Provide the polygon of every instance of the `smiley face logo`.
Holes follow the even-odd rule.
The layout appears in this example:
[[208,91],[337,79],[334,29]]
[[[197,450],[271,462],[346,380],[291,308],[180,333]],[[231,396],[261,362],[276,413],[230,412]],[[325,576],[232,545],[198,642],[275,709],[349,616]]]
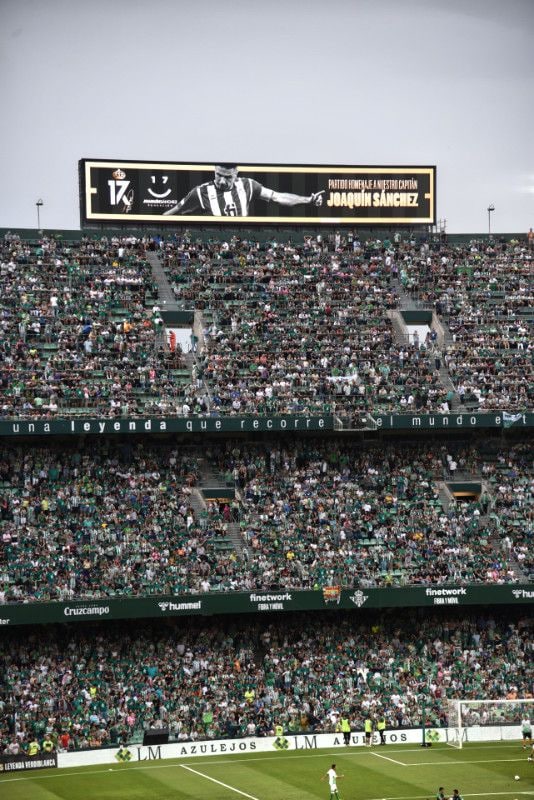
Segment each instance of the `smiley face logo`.
[[171,192],[171,188],[167,186],[170,176],[159,174],[160,175],[152,174],[150,180],[151,185],[148,189],[148,193],[155,199],[165,199]]

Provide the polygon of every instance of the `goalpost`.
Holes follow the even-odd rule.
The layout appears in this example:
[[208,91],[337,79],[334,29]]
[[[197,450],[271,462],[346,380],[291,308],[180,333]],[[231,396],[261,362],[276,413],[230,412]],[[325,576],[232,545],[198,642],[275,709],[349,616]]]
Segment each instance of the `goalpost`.
[[524,720],[534,721],[534,699],[525,699],[511,700],[448,700],[448,727],[447,744],[457,748],[462,748],[464,744],[470,742],[517,740],[522,739],[522,725]]

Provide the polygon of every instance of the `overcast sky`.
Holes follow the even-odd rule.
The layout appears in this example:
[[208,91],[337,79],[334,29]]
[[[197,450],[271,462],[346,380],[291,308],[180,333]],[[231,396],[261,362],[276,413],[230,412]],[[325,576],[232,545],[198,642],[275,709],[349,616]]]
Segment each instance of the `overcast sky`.
[[360,165],[420,164],[437,166],[437,216],[446,219],[448,232],[488,232],[487,206],[493,203],[492,230],[503,232],[526,232],[534,223],[534,0],[108,0],[0,0],[0,227],[37,227],[36,200],[42,197],[41,225],[47,228],[79,228],[77,161],[82,157],[175,161],[224,161]]

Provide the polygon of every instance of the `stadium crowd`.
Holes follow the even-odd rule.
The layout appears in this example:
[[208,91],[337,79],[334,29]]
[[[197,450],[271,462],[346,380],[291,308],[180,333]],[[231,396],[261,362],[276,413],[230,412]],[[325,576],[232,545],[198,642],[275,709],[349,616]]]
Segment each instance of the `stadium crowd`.
[[[4,446],[0,462],[0,603],[218,591],[281,588],[319,588],[326,585],[377,586],[453,582],[516,582],[532,570],[530,539],[532,535],[532,462],[527,445],[497,445],[494,452],[467,446],[454,449],[455,465],[487,480],[478,502],[468,504],[444,503],[436,482],[451,479],[451,452],[428,444],[410,446],[381,443],[377,448],[339,440],[304,439],[285,444],[278,440],[255,444],[232,440],[202,448],[161,443],[104,441],[32,447]],[[200,473],[206,464],[223,474],[226,484],[235,487],[235,498],[228,504],[206,503],[198,490]],[[217,543],[238,520],[242,538],[229,550],[219,551]]]
[[304,732],[335,732],[341,716],[349,716],[353,731],[362,731],[364,719],[384,714],[388,730],[420,726],[424,700],[428,726],[447,726],[447,699],[459,698],[514,699],[532,697],[533,619],[516,610],[502,615],[479,611],[471,615],[421,614],[414,625],[414,612],[397,609],[386,612],[319,613],[240,622],[232,617],[215,622],[196,619],[153,625],[138,621],[128,626],[85,626],[81,628],[33,630],[27,638],[4,629],[0,651],[0,749],[7,754],[22,753],[31,741],[41,742],[48,736],[60,750],[96,748],[140,741],[144,729],[169,727],[172,740],[184,741],[271,734],[277,724],[288,734]]
[[91,240],[86,238],[75,245],[50,237],[33,246],[15,236],[0,243],[0,417],[47,418],[64,415],[130,416],[142,413],[161,413],[184,396],[191,378],[188,371],[186,383],[176,378],[185,365],[179,349],[172,352],[163,348],[163,323],[156,300],[158,290],[146,259],[146,241],[133,238]]
[[[202,373],[212,385],[213,407],[231,413],[283,411],[287,412],[335,410],[339,414],[361,411],[450,411],[454,398],[481,409],[532,409],[534,377],[529,326],[532,321],[532,253],[520,242],[455,245],[420,243],[414,239],[370,240],[363,244],[351,236],[325,239],[307,239],[303,245],[241,241],[204,243],[188,240],[162,243],[165,262],[178,299],[200,307],[210,324],[205,327],[206,350],[202,362]],[[449,326],[452,341],[433,330],[431,339],[419,342],[404,340],[391,323],[401,295],[399,285],[421,305],[434,309],[439,322]],[[440,379],[439,370],[443,362],[456,389],[451,393]]]
[[194,302],[202,312],[205,325],[202,338],[205,347],[199,357],[200,374],[209,384],[213,411],[226,414],[260,413],[353,413],[364,410],[415,410],[448,408],[447,392],[426,349],[394,335],[391,316],[400,301],[392,280],[395,276],[391,257],[372,254],[365,258],[361,250],[341,244],[335,249],[311,239],[301,246],[272,244],[261,249],[248,242],[196,244],[165,244],[165,261],[176,295],[181,301]]
[[299,442],[291,448],[252,446],[227,454],[223,463],[234,471],[243,495],[242,525],[251,553],[251,575],[268,587],[269,583],[285,586],[431,584],[445,581],[464,582],[508,582],[518,580],[517,562],[527,570],[532,568],[528,545],[532,530],[532,476],[529,465],[531,452],[527,445],[484,456],[474,448],[461,449],[457,456],[461,469],[483,474],[488,480],[488,493],[482,492],[477,503],[444,505],[435,481],[452,478],[446,452],[427,447],[383,445],[378,449],[329,442]]
[[[354,236],[306,239],[303,243],[199,242],[187,235],[158,241],[131,237],[86,238],[75,244],[45,236],[36,246],[9,235],[0,244],[0,418],[25,417],[312,413],[347,415],[377,411],[449,411],[456,401],[467,407],[516,411],[532,409],[531,254],[518,244],[431,245],[408,238],[360,243]],[[532,575],[533,472],[530,446],[504,439],[471,444],[442,440],[358,442],[334,437],[210,441],[203,446],[144,439],[5,444],[0,454],[0,604],[246,590],[518,582]],[[139,741],[145,729],[167,726],[176,741],[270,734],[278,724],[288,733],[337,730],[341,715],[349,714],[353,728],[361,731],[365,717],[384,714],[388,729],[420,725],[423,699],[431,726],[447,724],[447,699],[532,697],[532,620],[521,614],[431,615],[396,611],[344,614],[237,620],[115,624],[0,633],[0,752],[17,755],[38,739],[43,750],[96,748]],[[146,250],[157,247],[180,304],[196,310],[192,359],[166,349],[157,293]],[[435,310],[435,319],[450,330],[450,342],[437,325],[421,343],[402,338],[396,315],[406,298]],[[475,476],[483,488],[476,502],[455,503],[441,484],[459,473]],[[205,502],[200,489],[205,465],[235,491],[234,500]],[[233,522],[241,532],[231,549],[218,549]],[[454,392],[443,383],[442,364],[454,383]]]
[[[52,236],[32,245],[11,235],[0,243],[0,384],[2,417],[50,417],[66,414],[110,416],[324,413],[353,416],[361,412],[416,411],[449,412],[457,402],[485,410],[527,410],[532,408],[534,377],[529,329],[532,319],[531,253],[518,243],[454,245],[421,242],[409,237],[360,242],[356,237],[306,238],[303,243],[257,242],[239,238],[204,242],[187,235],[165,239],[104,237],[65,243]],[[178,348],[172,353],[165,347],[163,322],[157,300],[158,289],[147,261],[147,249],[157,249],[180,305],[195,309],[194,364],[188,363]],[[419,342],[410,339],[398,315],[406,293],[436,313],[432,335]],[[453,381],[453,390],[440,372],[443,366]]]
[[417,254],[400,246],[401,278],[414,297],[434,307],[440,318],[447,322],[453,340],[444,359],[462,402],[480,410],[513,409],[527,410],[532,408],[534,379],[531,331],[534,295],[532,251],[517,241],[498,243],[472,241],[465,246],[441,245],[438,253],[431,253],[424,248]]

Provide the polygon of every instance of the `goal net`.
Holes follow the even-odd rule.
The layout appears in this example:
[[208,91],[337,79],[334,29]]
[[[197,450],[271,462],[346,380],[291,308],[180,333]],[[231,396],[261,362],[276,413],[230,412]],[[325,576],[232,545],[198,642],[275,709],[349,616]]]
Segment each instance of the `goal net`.
[[454,747],[462,748],[464,744],[471,742],[515,740],[521,740],[523,735],[523,728],[527,723],[534,722],[534,699],[518,699],[514,700],[448,700],[448,721],[447,744]]

